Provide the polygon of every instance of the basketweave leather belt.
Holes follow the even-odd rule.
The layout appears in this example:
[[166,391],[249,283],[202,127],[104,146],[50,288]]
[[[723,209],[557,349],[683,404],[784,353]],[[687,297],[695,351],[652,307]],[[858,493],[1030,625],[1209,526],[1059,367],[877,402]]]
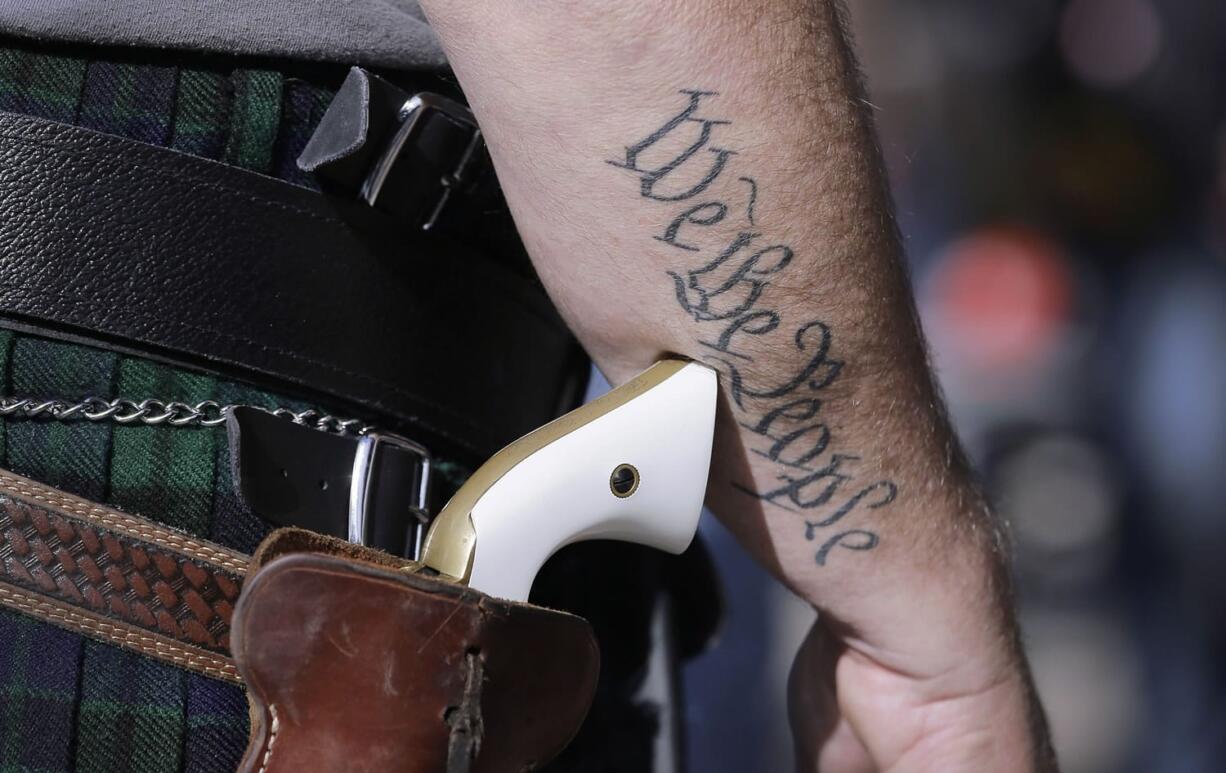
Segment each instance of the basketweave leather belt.
[[297,528],[275,531],[251,558],[150,521],[84,500],[0,470],[0,605],[207,676],[246,684],[253,710],[252,737],[240,770],[268,772],[308,770],[460,772],[534,769],[556,755],[578,731],[594,694],[600,658],[590,625],[576,616],[489,597],[472,589],[423,575],[416,563]]
[[573,404],[587,372],[582,355],[537,283],[477,249],[371,207],[170,150],[39,119],[0,113],[0,325],[99,344],[261,383],[365,417],[460,461],[476,462]]
[[147,520],[62,492],[7,471],[0,471],[0,605],[199,673],[236,682],[240,679],[229,654],[231,617],[248,567],[248,556]]

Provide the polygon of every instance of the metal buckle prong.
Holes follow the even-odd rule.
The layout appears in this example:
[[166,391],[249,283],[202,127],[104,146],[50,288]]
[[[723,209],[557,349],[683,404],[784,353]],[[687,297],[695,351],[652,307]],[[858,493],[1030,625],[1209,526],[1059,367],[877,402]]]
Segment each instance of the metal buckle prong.
[[385,444],[412,451],[419,456],[421,466],[415,505],[408,514],[417,522],[414,526],[412,560],[419,558],[426,525],[429,523],[428,505],[431,465],[431,456],[424,447],[405,438],[392,434],[371,432],[361,437],[355,453],[349,496],[348,529],[349,542],[364,545],[368,542],[370,520],[370,498],[377,454],[381,446]]
[[483,138],[479,130],[475,129],[454,171],[440,180],[443,188],[438,201],[428,217],[422,224],[422,229],[428,231],[433,228],[454,191],[459,188],[466,182],[466,175],[479,149],[483,143]]

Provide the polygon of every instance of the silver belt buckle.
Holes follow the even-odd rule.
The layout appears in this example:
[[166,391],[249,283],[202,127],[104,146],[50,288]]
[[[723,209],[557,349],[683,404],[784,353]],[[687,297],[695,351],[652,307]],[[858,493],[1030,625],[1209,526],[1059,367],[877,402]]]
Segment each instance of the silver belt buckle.
[[375,206],[389,174],[399,159],[403,149],[417,138],[427,115],[435,112],[444,114],[454,123],[462,126],[470,132],[467,142],[451,171],[440,179],[441,193],[420,227],[424,230],[431,230],[453,194],[467,182],[483,143],[483,137],[472,113],[465,105],[438,94],[423,92],[411,96],[399,109],[400,125],[362,184],[360,195],[370,206]]
[[416,560],[420,557],[421,547],[425,532],[431,520],[428,510],[428,501],[432,460],[429,451],[422,446],[403,437],[389,433],[371,432],[361,437],[355,454],[349,496],[348,523],[348,540],[356,544],[368,545],[373,516],[395,518],[396,514],[374,514],[371,509],[371,498],[378,455],[381,449],[388,446],[412,452],[418,455],[420,463],[415,501],[404,515],[412,521],[408,528],[413,530],[406,544],[413,546],[409,558]]

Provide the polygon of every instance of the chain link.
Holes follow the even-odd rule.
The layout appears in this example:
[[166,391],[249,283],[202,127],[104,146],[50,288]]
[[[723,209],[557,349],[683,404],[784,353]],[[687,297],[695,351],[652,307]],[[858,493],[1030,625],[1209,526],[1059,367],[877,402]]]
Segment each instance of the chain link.
[[312,409],[297,411],[284,407],[266,408],[259,406],[223,405],[210,399],[193,404],[178,401],[113,399],[109,400],[96,397],[88,397],[78,402],[69,402],[57,399],[43,400],[18,397],[0,397],[0,417],[29,418],[47,418],[58,421],[83,420],[94,422],[108,422],[124,425],[137,424],[150,426],[167,425],[178,427],[212,427],[224,423],[230,411],[238,407],[249,407],[264,411],[314,429],[342,435],[364,435],[374,431],[374,427],[352,418],[340,418]]

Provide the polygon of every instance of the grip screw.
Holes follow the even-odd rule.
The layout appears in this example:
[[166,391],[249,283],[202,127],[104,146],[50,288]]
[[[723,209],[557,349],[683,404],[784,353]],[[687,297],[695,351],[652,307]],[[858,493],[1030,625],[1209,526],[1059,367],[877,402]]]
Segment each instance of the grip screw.
[[634,494],[638,487],[640,480],[639,472],[634,466],[627,463],[622,463],[613,470],[609,480],[610,489],[614,495],[620,498],[626,498]]

